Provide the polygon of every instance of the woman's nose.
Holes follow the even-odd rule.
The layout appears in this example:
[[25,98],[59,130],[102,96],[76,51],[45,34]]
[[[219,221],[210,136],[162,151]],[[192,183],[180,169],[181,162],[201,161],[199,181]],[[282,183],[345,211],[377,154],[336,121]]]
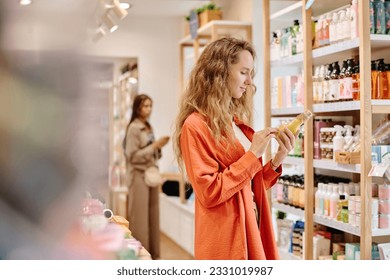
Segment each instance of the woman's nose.
[[251,76],[248,76],[245,81],[246,86],[247,85],[250,85],[252,83],[252,79]]

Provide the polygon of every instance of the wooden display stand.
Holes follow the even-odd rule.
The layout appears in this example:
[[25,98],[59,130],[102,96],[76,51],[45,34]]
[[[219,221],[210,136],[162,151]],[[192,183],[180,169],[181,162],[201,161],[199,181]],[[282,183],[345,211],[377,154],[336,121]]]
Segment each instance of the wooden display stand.
[[[114,215],[112,218],[112,222],[117,224],[120,225],[124,233],[125,234],[129,234],[131,237],[131,231],[129,228],[129,224],[128,220],[124,217],[119,215]],[[139,261],[140,260],[152,260],[150,253],[143,247],[142,247],[139,252],[137,257]]]

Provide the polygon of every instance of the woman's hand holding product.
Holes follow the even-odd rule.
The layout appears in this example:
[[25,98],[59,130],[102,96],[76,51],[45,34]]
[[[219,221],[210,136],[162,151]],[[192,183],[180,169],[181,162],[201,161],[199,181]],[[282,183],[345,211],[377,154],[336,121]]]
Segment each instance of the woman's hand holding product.
[[167,144],[170,138],[169,136],[165,136],[161,137],[152,144],[156,149],[160,149]]
[[256,157],[260,158],[263,154],[271,138],[275,138],[278,131],[278,129],[269,127],[255,133],[254,133],[251,146],[250,145],[249,151],[253,152],[256,156]]
[[295,136],[287,127],[283,126],[278,130],[278,135],[276,139],[279,145],[277,152],[271,162],[271,166],[278,167],[283,161],[287,156],[290,151],[294,148],[295,138]]

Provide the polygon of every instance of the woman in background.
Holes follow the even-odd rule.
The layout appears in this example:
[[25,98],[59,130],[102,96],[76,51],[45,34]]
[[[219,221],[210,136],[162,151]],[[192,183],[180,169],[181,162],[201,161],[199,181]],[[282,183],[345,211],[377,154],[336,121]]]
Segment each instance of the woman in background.
[[152,111],[152,99],[144,93],[136,96],[134,100],[131,118],[126,130],[126,135],[124,141],[124,148],[127,165],[128,205],[128,216],[131,230],[134,237],[141,242],[144,247],[149,251],[153,259],[158,259],[160,255],[159,204],[159,189],[151,187],[146,185],[144,177],[145,170],[150,166],[157,165],[157,161],[161,156],[161,148],[167,144],[169,140],[168,135],[155,140],[152,127],[148,121]]
[[[205,48],[190,75],[188,86],[181,102],[176,124],[175,141],[175,149],[180,167],[184,161],[187,174],[195,193],[195,243],[194,250],[196,259],[278,259],[278,252],[273,230],[271,215],[266,193],[274,184],[282,171],[281,163],[293,147],[295,138],[289,130],[280,130],[269,127],[255,133],[247,124],[251,118],[251,107],[247,105],[252,96],[252,83],[255,53],[253,48],[248,42],[232,38],[222,38],[211,43]],[[262,157],[267,146],[272,138],[276,139],[279,145],[278,151],[270,161],[264,163]]]

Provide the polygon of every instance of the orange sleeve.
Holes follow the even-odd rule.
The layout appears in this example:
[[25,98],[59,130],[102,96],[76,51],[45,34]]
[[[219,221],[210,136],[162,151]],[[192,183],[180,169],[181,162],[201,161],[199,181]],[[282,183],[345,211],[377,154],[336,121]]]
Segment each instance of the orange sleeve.
[[263,173],[263,179],[266,190],[267,189],[271,188],[276,182],[282,173],[282,165],[280,165],[275,171],[272,167],[270,162],[269,162],[264,166]]
[[[262,170],[262,164],[255,155],[251,152],[246,153],[236,161],[225,167],[221,167],[221,163],[218,160],[218,153],[227,153],[218,150],[205,122],[194,120],[192,121],[186,121],[183,127],[180,142],[182,154],[188,176],[193,187],[196,195],[202,205],[206,208],[210,208],[220,204],[226,201],[246,186],[250,186],[250,181],[256,173]],[[232,146],[228,153],[237,153]]]

